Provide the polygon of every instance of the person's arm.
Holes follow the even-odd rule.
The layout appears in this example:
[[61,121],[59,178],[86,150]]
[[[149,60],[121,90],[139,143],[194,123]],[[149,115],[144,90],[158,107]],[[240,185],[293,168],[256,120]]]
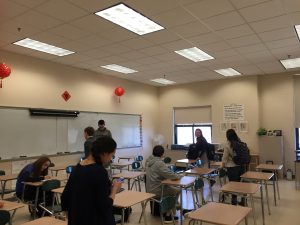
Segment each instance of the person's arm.
[[71,173],[66,185],[63,192],[61,196],[61,201],[62,211],[67,211],[65,212],[69,211],[69,206],[71,199],[71,189],[73,178],[73,174]]
[[110,130],[106,130],[108,131],[108,135],[111,139],[112,137],[112,135]]
[[225,167],[225,165],[228,161],[230,152],[230,148],[229,144],[226,144],[224,148],[224,150],[222,158],[222,162],[221,166],[224,167]]
[[179,179],[181,176],[180,175],[175,173],[169,169],[165,163],[161,161],[162,162],[156,162],[156,165],[155,165],[158,171],[159,176],[160,176],[166,179]]

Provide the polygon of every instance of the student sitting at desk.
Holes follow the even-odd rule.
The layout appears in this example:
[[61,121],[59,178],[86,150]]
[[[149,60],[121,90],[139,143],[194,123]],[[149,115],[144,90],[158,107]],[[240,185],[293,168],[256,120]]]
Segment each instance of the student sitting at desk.
[[117,181],[111,184],[108,174],[105,167],[110,161],[115,153],[117,147],[116,142],[110,137],[106,136],[98,139],[92,145],[91,153],[87,158],[80,162],[72,172],[61,197],[62,209],[68,213],[68,225],[115,225],[115,222],[113,214],[113,202],[116,194],[121,187],[121,182]]
[[[167,179],[179,179],[181,176],[175,173],[169,169],[167,165],[163,162],[164,148],[160,145],[156,145],[153,149],[152,155],[146,160],[146,191],[150,193],[152,193],[159,197],[160,195],[161,197],[161,192],[162,186],[161,181]],[[163,193],[164,196],[177,196],[177,200],[180,193],[180,191],[178,188],[169,186],[164,186]],[[169,222],[173,220],[172,219],[170,215],[166,215],[164,220]],[[175,220],[178,220],[178,217],[174,217]],[[175,210],[175,206],[174,204],[174,208]]]
[[[48,168],[51,162],[49,158],[47,157],[41,157],[32,163],[27,165],[22,169],[17,178],[16,189],[16,194],[18,198],[22,199],[22,195],[24,186],[23,182],[37,182],[41,181],[45,179],[50,179],[50,176],[48,176]],[[25,190],[24,191],[24,199],[22,200],[28,201],[32,201],[35,199],[36,191],[36,187],[30,186],[26,186]],[[47,197],[48,201],[46,202],[51,202],[51,196]],[[39,195],[39,199],[43,198],[42,197],[42,192],[40,192]],[[40,209],[38,215],[42,212]]]

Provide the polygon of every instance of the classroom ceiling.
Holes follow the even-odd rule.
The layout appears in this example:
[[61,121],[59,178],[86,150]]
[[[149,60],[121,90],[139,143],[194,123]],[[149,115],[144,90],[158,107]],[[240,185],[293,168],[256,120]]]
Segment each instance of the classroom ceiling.
[[[137,11],[163,26],[164,30],[140,36],[93,14],[99,10],[107,8],[120,2],[113,0],[0,0],[0,49],[10,51],[105,74],[157,86],[151,79],[165,77],[179,84],[227,78],[218,74],[213,70],[231,67],[241,72],[241,76],[280,73],[289,72],[280,64],[279,59],[295,58],[300,57],[300,44],[294,26],[300,24],[300,0],[129,0],[121,1]],[[12,43],[27,37],[76,52],[68,56],[60,57],[14,45]],[[196,63],[178,55],[173,51],[196,46],[216,59]],[[131,74],[123,74],[99,67],[108,64],[117,64],[139,71]],[[300,73],[300,68],[292,70],[293,73]]]

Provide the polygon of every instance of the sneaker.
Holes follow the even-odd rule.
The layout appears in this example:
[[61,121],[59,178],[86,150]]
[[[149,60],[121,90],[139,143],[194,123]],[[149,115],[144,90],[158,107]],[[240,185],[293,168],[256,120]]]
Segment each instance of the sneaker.
[[[164,216],[164,223],[168,224],[169,223],[173,223],[172,216],[170,215],[166,216]],[[176,216],[174,216],[174,221],[178,221],[178,217]]]
[[183,209],[183,214],[186,218],[186,214],[190,213],[190,212],[194,210],[188,209]]
[[209,183],[210,181],[210,185],[211,187],[217,182],[215,180],[211,179],[210,179]]

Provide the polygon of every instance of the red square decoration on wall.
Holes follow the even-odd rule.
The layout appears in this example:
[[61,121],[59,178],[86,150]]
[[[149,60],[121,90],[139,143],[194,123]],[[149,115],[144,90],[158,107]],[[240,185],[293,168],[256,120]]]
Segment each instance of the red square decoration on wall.
[[67,101],[71,98],[71,96],[68,91],[64,91],[66,92],[62,92],[64,93],[61,95],[64,100]]

